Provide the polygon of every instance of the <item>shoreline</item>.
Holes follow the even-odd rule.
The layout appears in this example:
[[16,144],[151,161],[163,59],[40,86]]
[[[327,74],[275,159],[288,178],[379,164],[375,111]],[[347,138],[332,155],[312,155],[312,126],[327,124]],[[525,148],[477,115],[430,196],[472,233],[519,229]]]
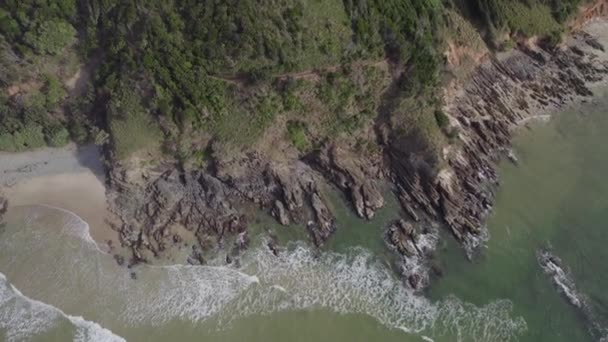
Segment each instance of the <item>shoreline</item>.
[[108,240],[118,243],[118,235],[107,222],[111,218],[106,199],[105,170],[99,148],[93,145],[77,146],[71,144],[62,148],[45,148],[37,150],[17,153],[0,153],[0,192],[8,201],[8,211],[15,206],[42,205],[64,209],[76,214],[89,224],[91,236],[102,249],[107,250]]
[[[483,246],[489,237],[485,221],[492,210],[496,190],[499,185],[497,162],[510,149],[516,123],[544,114],[555,114],[576,102],[593,96],[592,87],[608,77],[608,55],[602,50],[607,41],[608,20],[598,19],[587,24],[584,30],[573,33],[558,50],[536,45],[523,45],[498,57],[483,61],[465,77],[455,80],[454,91],[445,97],[444,112],[458,135],[459,143],[446,145],[438,161],[424,159],[429,151],[416,149],[414,137],[403,137],[393,131],[389,123],[379,122],[381,134],[379,149],[366,154],[354,153],[349,147],[336,144],[325,146],[305,158],[276,160],[259,152],[227,159],[215,158],[212,170],[184,169],[170,165],[146,169],[116,163],[110,170],[109,201],[113,212],[120,218],[121,243],[132,251],[133,261],[145,263],[169,251],[182,237],[175,227],[184,227],[194,235],[198,243],[193,250],[193,258],[203,263],[202,252],[227,252],[227,263],[233,262],[248,245],[248,224],[251,220],[242,209],[252,203],[273,216],[283,225],[301,223],[308,231],[313,242],[320,247],[337,229],[335,216],[323,190],[323,184],[332,183],[350,199],[351,208],[361,219],[370,219],[386,202],[378,190],[379,182],[388,180],[393,184],[394,194],[403,209],[402,221],[385,227],[388,247],[398,255],[397,268],[415,291],[427,286],[428,267],[419,266],[429,264],[436,246],[432,238],[442,226],[451,232],[470,258]],[[273,241],[268,247],[275,250],[281,241]],[[414,143],[413,150],[406,147]]]
[[[219,166],[215,173],[198,170],[190,173],[171,168],[157,175],[157,170],[145,170],[133,179],[128,175],[134,170],[115,165],[109,172],[110,186],[107,190],[103,159],[97,147],[72,145],[62,149],[47,148],[23,153],[0,153],[0,191],[8,197],[9,205],[45,204],[72,210],[90,224],[92,237],[103,247],[111,240],[131,251],[134,263],[151,261],[176,245],[182,246],[185,234],[194,240],[192,258],[194,264],[204,263],[203,251],[226,250],[228,264],[247,248],[249,240],[247,225],[250,218],[242,212],[242,204],[252,202],[269,211],[284,225],[294,222],[305,222],[315,244],[322,245],[336,229],[335,217],[325,200],[321,184],[331,182],[350,195],[353,212],[368,220],[385,201],[374,185],[383,177],[390,178],[397,198],[405,212],[404,221],[387,227],[388,247],[402,255],[402,272],[415,290],[426,287],[426,270],[417,272],[436,248],[435,243],[420,244],[436,235],[437,223],[444,223],[469,254],[485,243],[487,236],[485,221],[492,208],[495,188],[499,184],[496,161],[510,145],[513,126],[522,126],[532,120],[547,119],[568,106],[595,95],[589,89],[604,82],[605,74],[598,74],[596,79],[590,78],[595,70],[606,71],[596,65],[595,56],[602,62],[608,60],[608,54],[590,45],[584,32],[591,27],[596,38],[608,30],[608,21],[601,19],[587,23],[583,31],[574,34],[557,50],[547,51],[538,46],[522,46],[495,60],[487,61],[479,65],[472,76],[446,104],[446,112],[460,132],[463,145],[444,158],[448,168],[439,171],[438,179],[429,179],[425,171],[410,165],[408,152],[400,149],[401,140],[389,141],[383,147],[387,155],[384,161],[370,160],[339,148],[331,149],[311,160],[298,160],[288,166],[259,156]],[[105,221],[116,217],[119,223],[110,225]],[[417,267],[409,267],[413,259]]]

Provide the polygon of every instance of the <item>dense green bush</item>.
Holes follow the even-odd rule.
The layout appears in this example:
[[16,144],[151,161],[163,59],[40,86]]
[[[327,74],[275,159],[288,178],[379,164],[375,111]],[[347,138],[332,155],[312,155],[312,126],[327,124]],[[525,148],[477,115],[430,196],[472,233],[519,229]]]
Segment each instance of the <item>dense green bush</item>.
[[67,129],[63,125],[56,123],[46,128],[45,134],[48,145],[55,147],[60,147],[64,146],[68,144],[70,135]]
[[[326,109],[317,126],[304,119],[288,124],[288,136],[301,151],[306,148],[308,134],[323,139],[344,132],[355,132],[376,116],[378,94],[372,94],[354,81],[349,68],[339,68],[340,64],[367,62],[374,63],[388,57],[395,70],[403,70],[396,97],[424,101],[434,95],[440,79],[445,6],[458,5],[481,29],[499,37],[504,33],[545,36],[545,42],[551,46],[557,44],[562,23],[573,14],[581,0],[276,0],[150,0],[141,2],[118,0],[4,0],[0,7],[0,87],[32,81],[36,85],[22,99],[0,99],[0,147],[15,150],[38,145],[44,140],[53,145],[65,144],[69,135],[79,143],[92,139],[101,143],[110,140],[117,156],[123,158],[151,146],[178,146],[182,154],[196,159],[195,153],[186,152],[194,145],[198,148],[213,139],[240,147],[252,146],[274,122],[278,115],[304,115],[303,104],[315,97]],[[93,60],[98,67],[85,104],[72,104],[62,84],[65,80],[61,56],[78,48],[85,61]],[[390,112],[392,122],[407,131],[409,126],[424,123],[423,136],[436,137],[434,129],[445,127],[445,120],[433,111],[436,105],[425,105],[428,109]],[[300,99],[293,87],[296,72],[301,76],[317,68],[322,76],[324,68],[332,70],[312,85],[310,93]],[[27,76],[21,65],[41,63]],[[268,90],[271,80],[286,82],[276,89]],[[299,123],[308,122],[309,131]]]
[[64,49],[75,39],[76,31],[69,22],[52,20],[42,22],[37,28],[27,32],[24,36],[25,42],[33,48],[38,54],[45,54],[43,53],[54,55],[59,54]]
[[434,111],[434,115],[437,122],[437,125],[442,129],[446,129],[449,125],[449,119],[446,114],[442,111],[438,109]]
[[512,31],[519,31],[525,35],[546,34],[560,27],[558,23],[564,23],[575,11],[582,0],[473,0],[464,2],[470,9],[473,14],[479,16],[485,25],[493,32],[506,29]]
[[31,124],[33,125],[28,125],[17,131],[11,134],[12,133],[5,132],[0,134],[0,151],[4,151],[15,152],[42,147],[45,146],[45,141],[42,126]]
[[55,110],[64,99],[66,95],[66,92],[61,83],[58,79],[51,75],[43,75],[44,85],[43,91],[45,95],[45,106],[47,110],[51,111]]
[[288,136],[290,140],[295,147],[302,152],[306,152],[310,148],[310,144],[306,135],[306,127],[305,123],[298,121],[288,121],[287,126]]

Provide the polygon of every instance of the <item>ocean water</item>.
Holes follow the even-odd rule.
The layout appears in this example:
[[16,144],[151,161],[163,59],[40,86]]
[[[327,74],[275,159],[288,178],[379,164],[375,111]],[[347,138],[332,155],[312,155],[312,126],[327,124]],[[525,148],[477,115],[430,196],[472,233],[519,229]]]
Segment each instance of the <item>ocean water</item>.
[[[514,313],[525,318],[529,330],[518,340],[523,341],[608,341],[608,248],[608,181],[608,92],[598,90],[599,94],[593,101],[567,110],[548,123],[534,125],[533,129],[520,131],[514,143],[515,150],[520,160],[519,166],[504,161],[501,172],[501,187],[494,212],[488,223],[491,237],[483,254],[471,266],[456,248],[446,246],[441,256],[445,271],[444,277],[436,282],[431,297],[437,300],[448,294],[476,303],[483,303],[497,297],[510,299],[514,304]],[[564,295],[543,271],[538,262],[539,250],[549,250],[562,261],[562,269],[584,305],[582,309],[577,309],[567,301]]]
[[[220,261],[206,266],[140,266],[135,269],[137,280],[131,279],[130,270],[117,266],[112,256],[101,251],[90,237],[88,224],[74,214],[57,208],[34,206],[12,208],[0,230],[0,341],[371,341],[598,341],[608,334],[608,268],[604,261],[608,259],[606,220],[608,216],[608,135],[608,99],[599,95],[595,101],[557,115],[553,121],[521,132],[514,143],[521,165],[504,164],[501,170],[502,185],[492,217],[488,223],[491,238],[474,262],[467,261],[462,251],[446,233],[437,256],[444,275],[435,279],[429,293],[413,294],[392,271],[392,257],[382,246],[382,226],[395,217],[399,209],[392,200],[373,222],[361,222],[344,208],[339,208],[339,233],[321,252],[302,242],[292,241],[277,258],[269,252],[262,241],[254,241],[238,268],[222,266]],[[538,251],[546,248],[560,258],[564,274],[584,304],[581,310],[571,305],[538,263]],[[298,236],[286,230],[284,236]]]

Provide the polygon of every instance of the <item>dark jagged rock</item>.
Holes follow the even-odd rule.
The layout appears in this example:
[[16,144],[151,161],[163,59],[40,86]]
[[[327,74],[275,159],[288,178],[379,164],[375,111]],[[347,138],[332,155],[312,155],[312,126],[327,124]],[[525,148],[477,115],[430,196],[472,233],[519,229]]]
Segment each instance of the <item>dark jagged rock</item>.
[[272,162],[263,162],[261,156],[249,155],[246,159],[219,166],[218,175],[226,184],[231,184],[238,193],[245,194],[248,199],[271,211],[274,217],[283,225],[308,222],[307,226],[315,244],[320,245],[324,243],[335,230],[335,219],[320,188],[323,179],[321,175],[304,162],[298,161],[289,164]]
[[585,43],[591,47],[595,49],[600,51],[605,52],[605,49],[603,45],[594,37],[588,34],[583,31],[581,34],[583,37]]
[[[234,237],[246,229],[246,220],[234,207],[227,188],[220,180],[204,173],[197,172],[180,174],[175,170],[164,172],[150,183],[144,183],[143,191],[139,194],[133,184],[120,183],[114,177],[115,187],[118,189],[115,210],[123,220],[121,231],[122,243],[132,248],[136,262],[147,260],[141,253],[145,250],[150,251],[155,257],[166,248],[170,242],[177,243],[181,242],[181,237],[172,232],[172,228],[177,224],[182,225],[186,229],[192,231],[201,243],[201,247],[208,247],[209,236],[216,236],[218,242],[229,236]],[[120,205],[126,201],[129,205]]]
[[274,202],[273,215],[282,225],[289,225],[290,223],[290,219],[288,215],[284,205],[282,201],[277,200]]
[[319,246],[323,244],[335,230],[335,219],[332,213],[328,208],[318,192],[316,190],[310,193],[310,200],[316,221],[309,221],[307,227],[311,234],[316,245]]
[[187,259],[187,263],[191,265],[204,265],[206,262],[203,255],[202,251],[195,247],[196,248],[193,248],[191,253],[188,257]]
[[[335,219],[318,185],[323,176],[304,163],[299,161],[294,164],[281,164],[265,162],[258,155],[248,155],[243,158],[219,166],[213,174],[201,171],[183,172],[170,168],[155,175],[133,175],[117,167],[111,174],[112,191],[110,195],[113,210],[123,221],[119,229],[122,244],[131,248],[135,262],[146,262],[150,255],[157,256],[169,246],[180,242],[181,238],[173,230],[178,225],[194,233],[203,252],[233,246],[237,252],[244,250],[250,241],[247,232],[248,217],[242,214],[244,203],[250,201],[271,212],[281,224],[309,222],[308,227],[314,242],[319,246],[335,231]],[[189,261],[199,263],[199,258],[197,254]]]
[[[586,35],[570,48],[549,51],[525,46],[511,52],[505,57],[492,59],[480,65],[472,74],[469,81],[460,87],[455,96],[446,99],[444,112],[455,119],[462,145],[444,155],[444,166],[438,167],[439,163],[423,153],[426,149],[415,136],[389,135],[388,154],[391,172],[397,195],[404,210],[414,223],[425,218],[444,222],[469,251],[470,256],[473,249],[482,244],[487,235],[484,226],[485,219],[492,207],[494,190],[498,184],[497,163],[504,150],[509,151],[513,128],[533,116],[556,110],[577,97],[584,97],[593,95],[586,83],[604,79],[608,72],[608,64],[597,59],[585,44],[600,48]],[[401,252],[409,256],[413,252],[400,245]],[[510,159],[516,162],[516,156],[508,154]]]
[[124,257],[118,254],[116,254],[115,253],[114,258],[117,264],[121,266],[124,265]]
[[[369,219],[385,203],[377,184],[385,178],[393,183],[393,190],[406,215],[387,230],[385,242],[401,256],[398,265],[411,288],[418,290],[426,287],[433,251],[438,241],[437,224],[445,225],[466,249],[470,257],[486,239],[485,219],[492,208],[495,190],[498,185],[497,162],[510,148],[513,127],[520,126],[532,118],[558,109],[578,98],[590,96],[589,83],[606,79],[608,64],[593,53],[603,49],[595,38],[581,33],[570,46],[556,49],[545,49],[523,44],[516,50],[486,59],[469,74],[462,85],[457,78],[444,98],[444,111],[460,142],[436,151],[422,132],[415,129],[405,132],[379,117],[375,134],[382,147],[377,153],[355,154],[350,145],[335,143],[326,145],[302,159],[289,155],[278,161],[259,152],[241,153],[231,157],[216,158],[207,170],[182,170],[171,164],[139,174],[126,167],[115,167],[111,174],[111,201],[118,216],[122,218],[121,242],[132,249],[135,263],[163,252],[175,234],[172,227],[179,225],[194,233],[201,251],[191,259],[196,263],[204,262],[203,253],[227,248],[233,265],[239,262],[238,255],[248,244],[247,224],[250,220],[242,205],[253,203],[270,213],[283,225],[305,223],[316,246],[322,245],[336,229],[335,219],[325,193],[325,179],[334,184],[345,194],[360,217]],[[277,250],[273,242],[267,246],[274,254]]]
[[336,185],[349,196],[357,213],[360,217],[369,219],[373,218],[375,211],[384,205],[384,199],[377,186],[376,179],[379,172],[367,159],[358,157],[335,145],[333,145],[322,150],[316,157],[315,162],[332,181]]
[[272,235],[271,235],[267,243],[267,246],[269,249],[273,254],[273,255],[278,256],[279,254],[278,240],[276,236]]
[[402,254],[406,256],[412,256],[420,254],[415,244],[417,234],[412,224],[408,223],[403,220],[399,220],[390,227],[388,232],[389,236],[389,242],[396,247],[398,251]]
[[[429,271],[432,266],[431,260],[438,238],[437,232],[433,229],[425,228],[421,225],[417,223],[413,223],[400,219],[391,224],[387,231],[386,238],[387,244],[403,257],[398,262],[398,268],[407,281],[408,286],[416,291],[424,289],[429,283]],[[430,223],[426,222],[423,224],[430,228]]]

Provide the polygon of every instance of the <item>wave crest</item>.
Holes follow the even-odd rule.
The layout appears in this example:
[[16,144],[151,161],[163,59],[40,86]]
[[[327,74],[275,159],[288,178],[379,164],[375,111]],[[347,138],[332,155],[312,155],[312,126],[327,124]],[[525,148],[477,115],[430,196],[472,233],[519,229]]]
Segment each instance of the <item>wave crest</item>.
[[[117,266],[109,255],[101,253],[88,234],[86,222],[66,218],[60,235],[39,226],[38,222],[29,222],[26,231],[34,237],[21,237],[28,242],[30,250],[50,252],[47,247],[75,238],[75,246],[67,250],[62,249],[54,256],[32,253],[41,259],[35,262],[49,264],[48,258],[54,258],[52,264],[36,270],[36,276],[45,279],[54,302],[74,308],[87,300],[74,295],[86,296],[69,280],[78,276],[81,288],[92,289],[87,298],[96,297],[90,304],[98,312],[108,313],[95,320],[101,322],[134,326],[151,325],[160,326],[174,319],[199,322],[213,318],[219,328],[227,326],[244,316],[255,314],[267,315],[286,310],[328,309],[338,313],[356,313],[371,316],[388,327],[423,334],[430,338],[448,336],[463,341],[509,341],[526,330],[526,324],[522,317],[511,317],[512,307],[510,302],[500,300],[481,307],[466,303],[454,297],[435,303],[409,290],[387,265],[363,248],[353,248],[346,253],[321,252],[303,243],[293,243],[276,257],[262,242],[245,253],[239,269],[226,266],[152,266],[142,265],[137,268],[138,280],[134,282],[124,269]],[[8,236],[0,242],[0,261],[5,254],[20,256],[25,253]],[[26,272],[31,272],[26,263],[33,261],[23,256],[13,267],[19,267]]]
[[123,338],[114,334],[109,330],[102,327],[98,324],[94,322],[88,321],[81,317],[68,315],[59,309],[46,303],[34,300],[24,295],[12,285],[8,281],[5,275],[0,272],[0,328],[6,332],[5,337],[7,341],[23,341],[35,335],[42,334],[61,322],[61,320],[67,320],[75,326],[74,341],[79,342],[89,341],[100,342],[126,342]]

